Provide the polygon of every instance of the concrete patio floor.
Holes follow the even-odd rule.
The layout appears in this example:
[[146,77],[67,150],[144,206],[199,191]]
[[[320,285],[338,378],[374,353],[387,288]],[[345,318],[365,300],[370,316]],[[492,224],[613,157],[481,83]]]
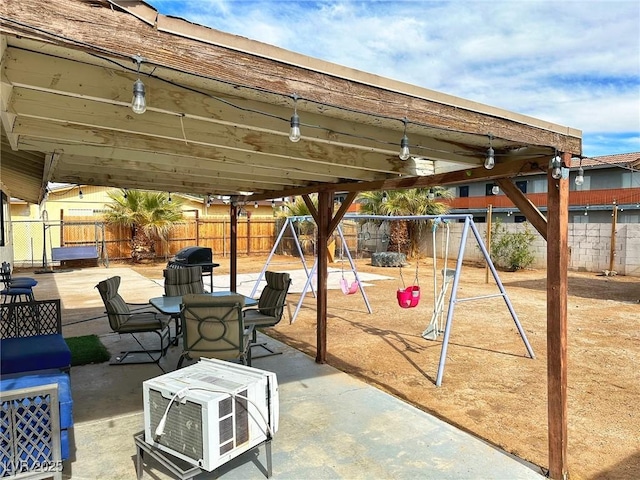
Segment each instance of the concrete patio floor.
[[[380,390],[326,365],[320,365],[303,353],[263,336],[272,346],[284,354],[254,360],[253,367],[275,372],[278,378],[280,399],[280,426],[273,443],[273,479],[407,479],[423,478],[446,479],[544,479],[539,469]],[[135,479],[135,454],[134,435],[143,429],[142,382],[164,373],[156,364],[115,366],[106,363],[71,368],[73,402],[75,456],[64,464],[64,478],[83,479]],[[63,333],[67,337],[96,333],[113,354],[128,347],[130,340],[110,332],[98,292],[93,287],[101,280],[114,275],[122,276],[122,294],[128,302],[143,302],[164,292],[161,286],[127,268],[107,268],[98,267],[38,275],[37,299],[61,298],[63,306]],[[261,446],[258,458],[251,452],[234,460],[217,473],[204,473],[195,478],[264,479],[265,455]],[[150,459],[142,478],[157,479],[172,478],[156,463]],[[171,347],[159,365],[166,371],[174,370],[181,347]]]

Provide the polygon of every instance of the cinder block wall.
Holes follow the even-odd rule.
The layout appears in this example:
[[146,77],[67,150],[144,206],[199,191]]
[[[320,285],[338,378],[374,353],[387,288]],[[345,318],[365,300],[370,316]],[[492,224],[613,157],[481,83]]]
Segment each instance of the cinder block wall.
[[[590,224],[570,223],[569,228],[569,237],[568,241],[570,250],[569,270],[599,272],[610,269],[610,257],[612,241],[612,224]],[[618,224],[615,233],[614,260],[613,268],[618,274],[640,277],[640,224]],[[523,231],[526,225],[536,238],[532,246],[535,257],[534,268],[546,268],[546,242],[530,224],[503,224],[509,232],[516,232]],[[450,225],[449,258],[454,260],[458,255],[463,228],[463,224],[458,223]],[[484,261],[481,251],[478,247],[475,237],[470,228],[468,235],[464,253],[464,261]],[[446,237],[444,227],[438,231],[436,238],[437,257],[442,257]],[[430,232],[424,239],[427,255],[432,255],[432,237]],[[475,224],[483,243],[486,238],[486,224]]]

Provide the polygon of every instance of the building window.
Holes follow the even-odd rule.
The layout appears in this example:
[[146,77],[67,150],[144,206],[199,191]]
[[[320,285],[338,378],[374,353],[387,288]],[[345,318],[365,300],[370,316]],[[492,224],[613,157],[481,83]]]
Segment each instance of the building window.
[[469,197],[469,187],[468,185],[466,186],[460,186],[459,189],[459,196],[460,198]]
[[473,216],[473,219],[474,223],[486,223],[486,217],[484,216]]
[[0,216],[0,246],[7,246],[6,237],[6,233],[7,229],[4,221],[9,221],[10,217],[8,200],[7,196],[4,192],[0,192],[1,201]]
[[526,217],[522,215],[515,215],[514,218],[514,223],[522,223],[526,222]]
[[515,184],[518,189],[524,194],[528,193],[527,192],[527,182],[526,180],[524,181],[516,181]]

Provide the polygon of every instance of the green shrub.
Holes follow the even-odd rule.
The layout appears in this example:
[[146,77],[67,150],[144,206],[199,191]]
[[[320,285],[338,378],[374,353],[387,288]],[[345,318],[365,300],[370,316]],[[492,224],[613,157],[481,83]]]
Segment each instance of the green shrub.
[[524,224],[524,231],[511,233],[506,228],[501,221],[497,220],[492,224],[491,245],[491,257],[493,262],[497,267],[511,271],[523,269],[531,265],[535,259],[531,246],[535,238],[528,224]]

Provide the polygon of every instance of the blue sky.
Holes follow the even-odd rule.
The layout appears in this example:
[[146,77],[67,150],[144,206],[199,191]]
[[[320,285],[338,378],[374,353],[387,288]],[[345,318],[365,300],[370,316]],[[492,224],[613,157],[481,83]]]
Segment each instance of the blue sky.
[[597,156],[640,151],[640,2],[636,0],[609,1],[599,0],[422,1],[418,0],[392,1],[362,0],[358,1],[228,0],[145,0],[161,13],[181,17],[193,22],[335,63],[582,130],[584,156]]

